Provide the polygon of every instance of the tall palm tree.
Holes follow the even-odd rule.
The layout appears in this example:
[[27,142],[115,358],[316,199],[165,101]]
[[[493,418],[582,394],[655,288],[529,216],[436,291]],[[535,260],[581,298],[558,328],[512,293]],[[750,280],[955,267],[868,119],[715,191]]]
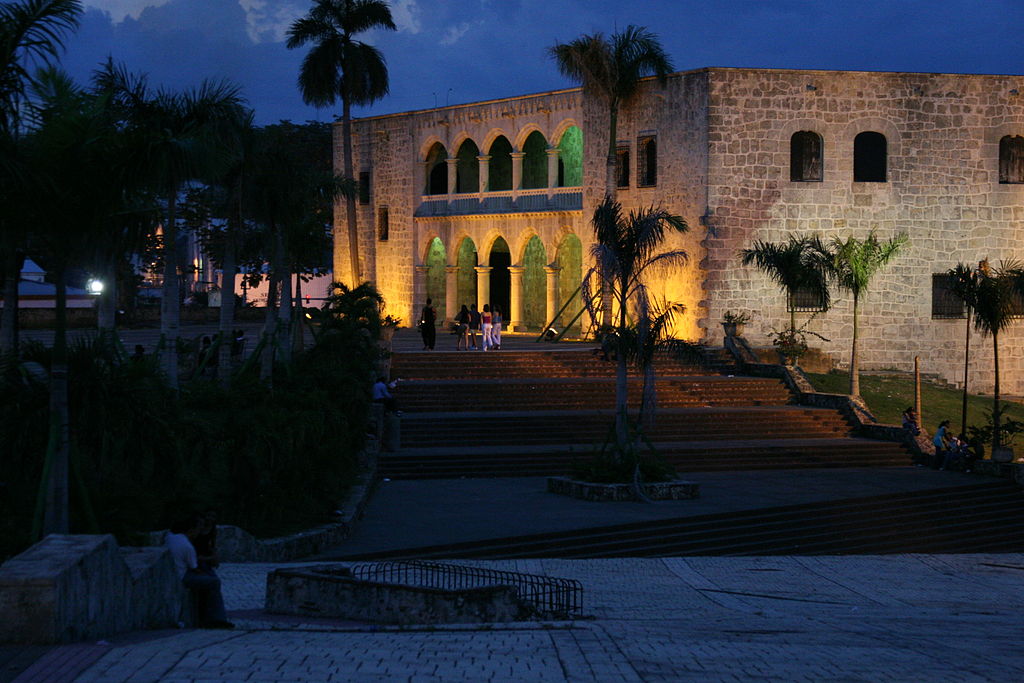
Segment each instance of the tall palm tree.
[[[309,43],[314,45],[303,61],[298,81],[304,102],[319,107],[331,105],[341,98],[342,112],[343,176],[350,179],[354,178],[352,150],[351,105],[367,105],[384,97],[389,91],[388,73],[384,57],[377,48],[355,39],[356,35],[374,29],[396,30],[388,4],[382,0],[315,0],[310,13],[292,23],[288,31],[287,48],[294,49]],[[351,197],[346,200],[346,220],[351,279],[353,286],[361,281],[358,253],[358,232],[355,199]],[[334,271],[336,280],[340,281],[343,265],[335,255]],[[335,232],[335,243],[342,237]]]
[[758,240],[752,246],[740,252],[743,266],[753,265],[768,276],[785,293],[790,317],[790,332],[797,333],[796,321],[797,297],[798,292],[813,293],[825,309],[831,304],[827,280],[827,262],[823,256],[827,251],[819,237],[799,237],[791,234],[785,242],[775,243]]
[[[605,282],[616,307],[617,318],[613,327],[617,355],[615,432],[619,454],[625,453],[629,442],[628,407],[628,362],[630,357],[649,360],[649,355],[635,352],[648,346],[648,334],[657,333],[661,324],[654,319],[646,275],[662,267],[677,267],[685,264],[689,255],[683,250],[658,251],[670,232],[684,233],[689,229],[683,218],[659,208],[635,210],[623,216],[622,205],[607,196],[595,211],[592,223],[595,230],[596,242],[590,251],[596,265],[583,280],[583,298],[591,315],[595,315],[595,304],[602,298],[591,282],[591,278],[599,278],[602,288]],[[630,325],[629,312],[635,317],[635,325]],[[628,343],[630,337],[635,337],[635,346]],[[650,369],[649,365],[640,369],[646,374]]]
[[966,434],[967,423],[968,390],[970,350],[970,336],[973,312],[976,305],[980,273],[980,268],[974,268],[959,262],[954,268],[950,269],[947,273],[952,280],[952,293],[964,303],[966,311],[965,350],[962,397],[961,434]]
[[908,240],[907,235],[902,233],[884,242],[880,241],[873,229],[863,240],[850,235],[844,240],[837,236],[833,237],[829,245],[829,274],[840,288],[850,292],[853,297],[853,329],[851,355],[849,393],[853,395],[859,395],[859,365],[858,344],[859,322],[859,305],[861,297],[866,291],[874,275],[893,258]]
[[605,197],[615,200],[617,183],[615,171],[616,164],[617,124],[620,108],[630,103],[637,93],[641,79],[646,76],[655,76],[660,84],[664,85],[668,75],[673,69],[670,59],[660,44],[657,36],[643,27],[629,25],[624,29],[607,37],[600,32],[582,36],[565,44],[559,43],[547,50],[563,75],[582,84],[585,95],[602,101],[608,108],[609,121]]
[[[23,115],[31,109],[26,106],[28,90],[33,81],[32,67],[50,65],[60,54],[65,37],[76,28],[83,9],[80,0],[22,0],[0,4],[0,206],[10,205],[12,185],[22,179],[25,169],[18,162],[19,157],[17,140],[21,131]],[[0,352],[13,352],[17,347],[18,282],[24,259],[23,231],[13,224],[8,211],[0,213],[0,270],[3,274],[3,297],[5,304],[0,322]]]
[[992,268],[986,258],[980,265],[975,302],[975,329],[985,335],[991,335],[993,342],[994,383],[992,418],[993,422],[993,454],[1001,445],[1000,421],[1001,417],[1000,394],[998,340],[999,333],[1008,328],[1014,317],[1020,313],[1019,309],[1024,281],[1024,263],[1014,260],[1002,260],[997,267]]

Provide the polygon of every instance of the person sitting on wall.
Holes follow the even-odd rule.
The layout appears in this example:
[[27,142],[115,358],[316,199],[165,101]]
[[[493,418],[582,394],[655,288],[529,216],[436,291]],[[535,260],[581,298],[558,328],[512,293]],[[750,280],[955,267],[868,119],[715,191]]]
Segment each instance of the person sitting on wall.
[[918,436],[920,433],[920,429],[918,425],[918,420],[916,412],[912,406],[905,409],[902,415],[902,427],[914,436]]
[[402,413],[398,409],[396,401],[390,392],[389,388],[395,388],[399,380],[397,379],[387,384],[385,378],[381,376],[377,380],[373,386],[372,393],[372,398],[373,402],[383,404],[384,411],[394,413],[400,417]]
[[231,629],[235,626],[227,620],[221,588],[221,581],[216,575],[202,571],[199,567],[196,551],[192,541],[201,533],[202,525],[198,516],[193,516],[173,522],[165,541],[174,561],[177,573],[185,587],[197,595],[199,602],[201,628]]

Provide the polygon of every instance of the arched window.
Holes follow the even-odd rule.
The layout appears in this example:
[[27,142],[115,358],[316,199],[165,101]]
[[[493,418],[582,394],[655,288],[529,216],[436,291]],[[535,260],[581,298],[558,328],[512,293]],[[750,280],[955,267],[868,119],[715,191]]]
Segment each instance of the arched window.
[[652,135],[645,135],[638,138],[637,148],[638,152],[637,157],[638,164],[637,185],[641,187],[648,186],[653,186],[657,184],[657,147],[656,136]]
[[999,150],[999,182],[1003,184],[1015,184],[1024,183],[1024,137],[1018,136],[1005,136],[1000,139]]
[[521,185],[522,189],[536,189],[548,187],[548,158],[547,151],[548,145],[544,136],[538,131],[533,131],[527,138],[523,146],[524,157],[522,164],[522,176]]
[[491,157],[489,164],[488,191],[503,191],[512,189],[512,160],[511,155],[512,147],[506,136],[499,136],[492,143],[488,153]]
[[810,131],[800,131],[793,134],[791,138],[791,182],[811,182],[823,180],[823,147],[821,135]]
[[461,144],[457,153],[457,162],[456,193],[474,193],[479,192],[479,162],[477,158],[480,154],[477,145],[472,140],[468,139]]
[[447,151],[443,145],[439,143],[435,143],[430,149],[426,158],[427,163],[426,194],[430,195],[447,194],[448,190]]
[[857,135],[854,140],[854,182],[887,182],[887,142],[885,136],[880,133],[871,131],[866,131]]

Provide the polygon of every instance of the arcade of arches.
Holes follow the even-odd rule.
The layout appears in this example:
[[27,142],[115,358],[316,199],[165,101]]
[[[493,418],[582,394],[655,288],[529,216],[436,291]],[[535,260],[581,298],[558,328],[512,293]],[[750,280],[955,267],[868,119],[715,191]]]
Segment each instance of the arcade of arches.
[[[418,268],[425,281],[426,296],[431,298],[438,310],[438,319],[452,320],[463,305],[469,307],[475,303],[480,311],[485,303],[502,310],[506,330],[515,331],[540,331],[548,322],[560,332],[568,324],[571,333],[578,333],[581,325],[577,317],[582,308],[577,291],[582,278],[582,243],[576,235],[569,233],[563,236],[552,254],[535,234],[527,241],[520,254],[514,255],[506,239],[498,235],[482,254],[471,237],[462,237],[454,249],[452,263],[448,262],[448,249],[439,237],[433,237],[426,248],[423,265]],[[567,301],[568,306],[556,317]]]

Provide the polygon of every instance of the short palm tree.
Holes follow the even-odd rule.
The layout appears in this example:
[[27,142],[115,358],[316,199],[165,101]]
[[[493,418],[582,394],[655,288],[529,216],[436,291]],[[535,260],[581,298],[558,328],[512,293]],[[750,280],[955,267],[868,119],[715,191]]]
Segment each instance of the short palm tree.
[[830,293],[828,287],[826,249],[818,236],[800,237],[791,234],[785,242],[777,243],[758,240],[751,247],[741,251],[742,264],[746,266],[753,265],[768,276],[785,293],[790,319],[790,333],[797,334],[796,320],[797,294],[803,292],[814,295],[824,309],[830,305]]
[[[299,74],[299,88],[306,103],[318,107],[331,105],[339,99],[342,103],[343,174],[347,178],[354,179],[352,148],[351,105],[367,105],[379,100],[389,92],[388,73],[384,57],[376,47],[355,39],[356,35],[372,29],[396,30],[388,4],[382,0],[315,0],[310,13],[292,23],[288,31],[287,48],[294,49],[310,43],[313,47],[304,59]],[[359,257],[356,207],[354,197],[346,200],[346,221],[351,280],[353,286],[361,281]],[[334,266],[335,279],[340,281],[344,265],[336,256]],[[335,234],[336,243],[341,235]]]
[[859,365],[858,344],[859,322],[859,305],[862,296],[866,291],[874,275],[896,255],[908,239],[906,234],[900,234],[884,242],[880,241],[873,229],[863,240],[850,235],[845,240],[834,236],[829,245],[829,273],[839,288],[850,292],[853,297],[853,329],[851,355],[849,392],[853,395],[859,395]]
[[980,269],[969,266],[959,262],[955,267],[949,270],[947,274],[952,280],[951,292],[964,303],[966,318],[964,367],[962,397],[961,434],[966,434],[967,428],[967,418],[970,347],[970,336],[973,312],[976,304],[980,274]]
[[[17,141],[22,128],[22,116],[31,109],[26,106],[28,90],[33,82],[32,67],[52,64],[60,54],[65,37],[77,27],[83,8],[80,0],[20,0],[0,4],[0,206],[10,206],[12,186],[24,173],[23,165],[16,162],[21,158]],[[14,352],[17,347],[17,304],[19,275],[24,261],[24,234],[7,210],[0,215],[0,271],[3,275],[3,298],[6,303],[0,321],[0,352]]]
[[1001,415],[1000,396],[999,351],[998,341],[999,333],[1008,328],[1015,316],[1020,314],[1022,294],[1024,290],[1024,263],[1014,260],[1003,260],[993,269],[985,259],[980,266],[975,299],[975,329],[985,335],[991,335],[993,342],[994,383],[993,400],[993,452],[1001,446],[1000,421]]
[[643,27],[629,25],[624,29],[607,37],[601,33],[585,35],[567,43],[559,43],[549,49],[549,54],[555,61],[560,72],[567,77],[582,84],[585,95],[598,99],[607,105],[609,120],[605,196],[615,200],[617,185],[616,173],[617,122],[620,108],[630,102],[638,92],[640,80],[646,76],[655,76],[663,86],[673,68],[670,59],[660,44],[657,36]]
[[[596,265],[584,278],[582,294],[589,313],[594,316],[604,290],[612,299],[617,315],[613,325],[607,327],[614,337],[617,360],[615,431],[619,454],[627,452],[629,439],[628,406],[628,362],[631,357],[640,361],[641,371],[647,376],[651,368],[651,355],[641,351],[650,347],[649,336],[663,331],[665,319],[659,322],[653,313],[646,276],[663,267],[679,267],[686,263],[689,255],[683,250],[658,251],[670,232],[683,233],[689,229],[683,218],[659,208],[635,210],[624,216],[620,203],[606,197],[596,210],[592,222],[597,240],[590,252]],[[679,307],[665,306],[665,310],[675,312]],[[634,324],[630,324],[630,315],[634,316]],[[629,344],[630,338],[635,338],[635,343]]]

